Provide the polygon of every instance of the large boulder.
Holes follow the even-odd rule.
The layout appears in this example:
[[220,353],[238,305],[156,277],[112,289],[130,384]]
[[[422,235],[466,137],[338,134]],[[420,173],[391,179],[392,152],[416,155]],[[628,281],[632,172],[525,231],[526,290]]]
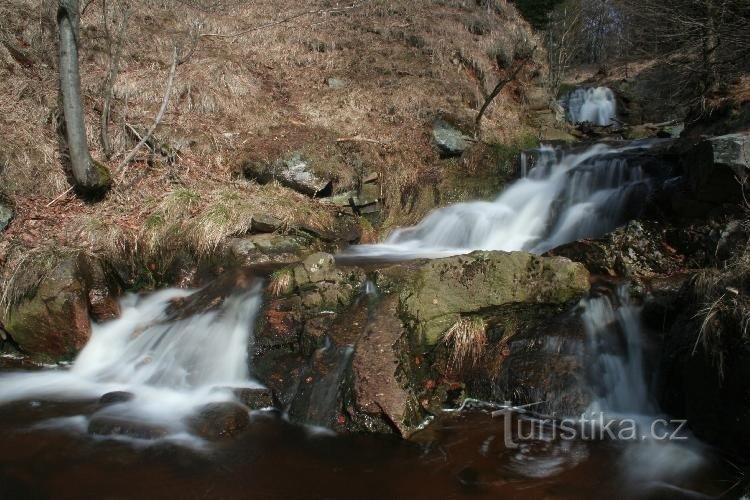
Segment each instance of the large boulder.
[[742,183],[746,182],[750,169],[750,135],[744,134],[731,134],[704,140],[688,151],[685,157],[686,176],[694,195],[698,200],[714,203],[734,203],[742,201]]
[[443,335],[462,315],[479,313],[511,306],[566,305],[579,299],[589,290],[589,274],[583,265],[560,257],[541,257],[521,252],[489,252],[481,251],[466,255],[434,260],[425,264],[401,294],[401,310],[424,344],[436,345]]
[[350,416],[358,426],[373,431],[380,431],[391,428],[407,439],[415,431],[421,420],[422,412],[413,388],[408,387],[403,381],[406,377],[401,376],[404,365],[409,365],[408,350],[403,342],[405,331],[397,316],[398,299],[395,295],[385,299],[372,315],[373,319],[367,325],[356,346],[352,364],[353,390],[353,411]]
[[36,359],[53,362],[72,359],[86,344],[91,333],[86,285],[81,278],[81,263],[77,257],[71,256],[60,261],[49,274],[43,278],[31,295],[11,307],[5,323],[7,330],[21,350]]
[[576,241],[556,248],[546,254],[565,257],[584,264],[590,273],[597,275],[642,278],[673,273],[684,265],[684,257],[667,242],[667,229],[660,224],[646,221],[632,221],[626,225],[600,238]]
[[45,362],[67,361],[75,357],[88,341],[91,333],[91,318],[98,322],[119,317],[120,310],[117,298],[121,290],[114,277],[104,269],[102,263],[83,254],[72,255],[50,257],[47,263],[38,265],[50,266],[50,270],[42,275],[39,283],[17,283],[12,285],[27,288],[24,296],[11,305],[4,320],[5,328],[17,347],[33,360]]

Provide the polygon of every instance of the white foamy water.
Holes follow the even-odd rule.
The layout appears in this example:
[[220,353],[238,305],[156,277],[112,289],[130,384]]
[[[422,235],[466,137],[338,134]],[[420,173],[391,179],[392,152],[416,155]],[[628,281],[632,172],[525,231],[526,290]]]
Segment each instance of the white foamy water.
[[644,348],[646,344],[640,318],[640,308],[631,300],[627,286],[619,286],[612,297],[605,295],[584,299],[581,304],[584,308],[583,319],[593,363],[589,376],[595,393],[588,411],[589,416],[603,415],[603,422],[615,421],[614,429],[629,427],[637,428],[637,439],[627,441],[621,460],[623,475],[630,481],[635,481],[645,489],[661,489],[669,487],[669,481],[679,481],[705,465],[702,446],[678,423],[661,414],[649,391],[650,386]]
[[348,254],[370,257],[440,257],[462,254],[477,250],[528,251],[534,253],[543,253],[557,246],[586,237],[597,237],[614,229],[628,219],[628,209],[634,205],[643,206],[639,198],[648,193],[648,185],[639,166],[631,166],[617,154],[627,150],[645,148],[642,144],[617,149],[598,144],[580,153],[568,154],[550,147],[541,147],[536,165],[522,178],[514,182],[493,201],[477,201],[456,204],[433,211],[417,226],[397,229],[381,244],[355,246]]
[[577,88],[568,95],[567,100],[567,116],[569,121],[575,124],[587,122],[595,125],[604,126],[613,124],[616,117],[616,102],[614,94],[611,89],[604,87],[598,87],[594,88]]
[[181,419],[206,403],[233,399],[229,387],[255,387],[248,374],[248,351],[252,343],[255,317],[262,303],[262,288],[260,282],[250,290],[227,298],[221,307],[183,319],[170,319],[167,312],[172,301],[191,295],[192,291],[169,289],[146,295],[127,295],[122,300],[122,314],[120,318],[100,325],[93,324],[91,338],[70,368],[0,375],[0,404],[16,400],[41,399],[59,401],[96,398],[113,391],[126,391],[134,394],[134,399],[106,407],[96,414],[141,422],[166,428],[175,434],[187,432]]

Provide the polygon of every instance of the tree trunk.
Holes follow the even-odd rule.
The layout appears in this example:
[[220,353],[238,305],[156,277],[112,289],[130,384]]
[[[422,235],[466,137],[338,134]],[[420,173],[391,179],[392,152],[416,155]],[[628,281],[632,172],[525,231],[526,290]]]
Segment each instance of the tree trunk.
[[57,16],[59,47],[59,60],[60,92],[64,117],[65,135],[75,187],[84,194],[100,194],[108,189],[111,184],[111,175],[106,167],[92,159],[88,148],[81,96],[78,54],[79,18],[79,0],[59,0]]
[[717,31],[717,7],[712,0],[706,1],[706,18],[703,45],[704,81],[704,95],[708,95],[714,92],[718,84],[717,67],[717,51],[719,42]]

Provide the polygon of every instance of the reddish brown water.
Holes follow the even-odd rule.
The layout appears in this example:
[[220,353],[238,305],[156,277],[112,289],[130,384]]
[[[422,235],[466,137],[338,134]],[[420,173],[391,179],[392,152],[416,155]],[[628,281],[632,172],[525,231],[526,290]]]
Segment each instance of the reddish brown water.
[[503,443],[503,419],[479,412],[445,414],[410,441],[375,435],[334,436],[313,433],[287,423],[272,413],[255,414],[250,427],[241,437],[198,451],[171,443],[144,444],[110,439],[97,439],[73,430],[32,428],[48,418],[90,414],[94,403],[40,403],[20,402],[0,407],[0,498],[420,498],[542,498],[559,499],[614,498],[685,498],[736,496],[738,471],[722,459],[712,456],[700,470],[670,482],[635,480],[627,476],[626,445],[609,442],[532,442],[521,450],[507,449]]

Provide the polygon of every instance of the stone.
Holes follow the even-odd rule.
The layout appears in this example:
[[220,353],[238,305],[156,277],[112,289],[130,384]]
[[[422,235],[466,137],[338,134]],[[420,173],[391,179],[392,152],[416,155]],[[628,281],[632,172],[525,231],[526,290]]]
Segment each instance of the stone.
[[741,183],[746,182],[750,171],[750,135],[740,134],[731,134],[704,140],[689,150],[684,157],[685,163],[685,174],[695,196],[698,200],[716,203],[734,203],[743,201]]
[[263,326],[255,333],[255,346],[257,351],[262,352],[268,349],[284,347],[294,347],[298,342],[302,327],[302,320],[300,310],[303,303],[299,297],[276,299],[270,302],[263,312]]
[[245,176],[263,184],[276,180],[282,185],[289,188],[312,197],[329,197],[333,191],[333,180],[320,178],[302,153],[296,152],[287,157],[271,162],[245,162],[240,164],[240,168]]
[[522,252],[492,252],[478,251],[471,254],[429,261],[421,267],[412,280],[401,293],[401,312],[412,325],[421,342],[431,346],[437,344],[443,335],[462,315],[507,307],[527,306],[533,308],[542,305],[567,305],[580,299],[589,289],[589,274],[583,265],[560,257],[541,257]]
[[127,402],[132,400],[136,397],[133,393],[126,391],[114,391],[102,395],[98,402],[100,406],[105,406]]
[[55,265],[53,270],[42,280],[33,294],[11,308],[5,322],[6,329],[20,348],[36,360],[54,362],[73,359],[78,352],[86,345],[91,333],[86,286],[80,272],[78,256],[67,256]]
[[347,86],[347,82],[344,80],[339,78],[335,78],[331,77],[326,79],[326,85],[330,88],[335,89],[339,89],[343,88]]
[[283,224],[283,221],[269,214],[252,215],[251,231],[258,233],[272,233],[280,229]]
[[356,346],[352,364],[355,414],[351,417],[363,423],[366,428],[372,427],[373,418],[389,423],[384,428],[393,426],[403,438],[407,438],[414,433],[421,420],[421,411],[419,403],[413,392],[401,383],[397,371],[403,353],[398,340],[404,335],[404,328],[397,316],[398,298],[394,295],[385,300],[373,315],[374,319],[368,325]]
[[433,124],[432,133],[433,139],[440,151],[441,157],[448,158],[461,156],[465,150],[469,148],[471,139],[460,130],[443,119],[439,119]]
[[632,221],[599,239],[580,240],[556,248],[544,255],[565,257],[584,264],[590,273],[596,275],[641,278],[670,274],[677,271],[683,266],[685,257],[667,243],[667,230],[662,224],[645,221]]
[[89,421],[88,432],[92,434],[106,436],[125,436],[138,439],[145,439],[152,440],[166,437],[169,433],[168,429],[160,426],[152,425],[144,422],[132,420],[125,418],[106,415],[100,415],[94,414]]
[[0,199],[0,232],[4,230],[10,223],[10,222],[13,217],[14,213],[12,209],[8,206],[3,204]]
[[198,435],[209,440],[217,440],[236,436],[246,429],[250,422],[248,408],[240,404],[233,402],[217,402],[207,404],[200,408],[196,414],[188,418],[187,421],[189,428]]
[[108,272],[101,261],[93,259],[83,259],[79,261],[79,268],[81,277],[86,284],[87,292],[87,298],[89,313],[92,319],[97,322],[103,322],[118,318],[121,312],[119,298],[121,289],[113,273]]
[[326,253],[319,252],[309,256],[304,260],[302,264],[309,277],[309,281],[313,283],[319,282],[325,280],[326,278],[335,267],[335,259],[333,255]]
[[252,410],[258,410],[276,407],[276,404],[271,390],[267,388],[230,388],[231,391],[240,402]]
[[520,318],[510,315],[503,318],[509,323],[490,332],[491,344],[490,352],[482,361],[480,374],[468,379],[468,389],[472,397],[494,401],[512,401],[517,405],[531,405],[533,411],[548,415],[563,417],[581,414],[590,404],[590,392],[586,377],[588,362],[584,355],[586,336],[580,317],[566,312],[545,317],[528,318],[527,322],[522,321],[516,333],[512,324],[518,325]]

